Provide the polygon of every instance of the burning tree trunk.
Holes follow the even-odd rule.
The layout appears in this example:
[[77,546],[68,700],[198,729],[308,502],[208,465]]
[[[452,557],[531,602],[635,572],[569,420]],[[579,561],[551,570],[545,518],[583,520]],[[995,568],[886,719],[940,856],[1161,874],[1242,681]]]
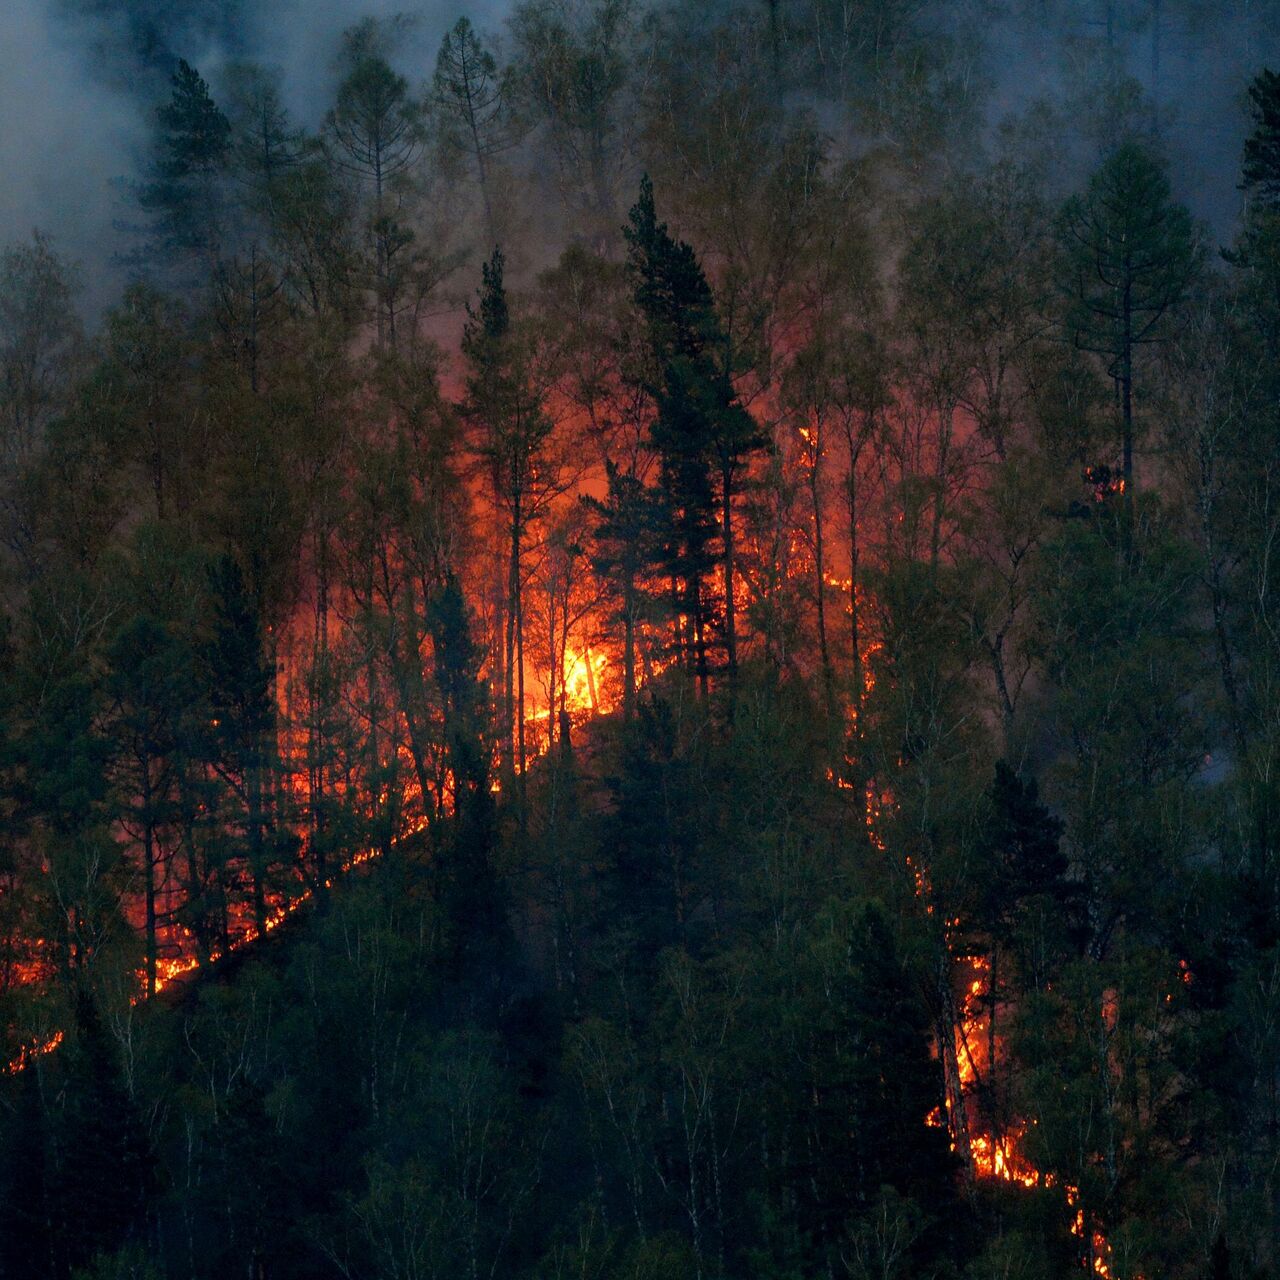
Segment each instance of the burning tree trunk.
[[956,1042],[956,1032],[962,1025],[954,994],[951,956],[945,942],[940,939],[935,956],[935,1036],[943,1069],[948,1124],[954,1151],[962,1162],[968,1178],[972,1179],[972,1157],[961,1069]]
[[523,778],[526,764],[523,587],[523,548],[527,531],[558,487],[558,470],[545,450],[554,425],[545,412],[534,380],[533,353],[524,337],[512,327],[504,281],[504,257],[498,248],[484,266],[477,310],[470,308],[462,346],[470,368],[463,412],[476,429],[476,451],[485,466],[490,483],[492,503],[506,517],[507,561],[503,737],[510,742],[519,777]]

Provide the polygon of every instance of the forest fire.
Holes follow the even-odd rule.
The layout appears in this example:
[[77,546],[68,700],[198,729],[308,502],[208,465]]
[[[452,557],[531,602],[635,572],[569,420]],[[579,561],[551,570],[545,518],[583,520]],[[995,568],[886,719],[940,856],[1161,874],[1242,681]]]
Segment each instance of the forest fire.
[[55,1031],[45,1039],[31,1042],[21,1045],[17,1055],[10,1059],[5,1068],[6,1074],[13,1075],[22,1072],[38,1057],[51,1053],[61,1045],[65,1037],[63,1031]]
[[[947,1088],[943,1104],[933,1107],[922,1119],[927,1128],[947,1128],[953,1153],[963,1150],[975,1179],[1014,1185],[1029,1190],[1060,1186],[1065,1209],[1074,1210],[1069,1219],[1070,1233],[1086,1245],[1080,1265],[1105,1280],[1112,1280],[1111,1247],[1103,1231],[1087,1223],[1078,1188],[1036,1168],[1025,1152],[1028,1122],[1016,1119],[997,1126],[991,1113],[991,1099],[997,1095],[995,1079],[1008,1052],[1003,1036],[995,1031],[996,1010],[1002,1002],[991,986],[992,959],[985,955],[955,956],[952,932],[962,923],[956,918],[946,922],[943,934],[949,962],[948,983],[955,982],[961,987],[955,1023],[945,1033],[953,1037],[957,1090]],[[866,806],[867,833],[872,846],[883,853],[888,846],[877,830],[881,816],[894,805],[891,794],[869,784]],[[908,854],[903,860],[913,883],[913,893],[927,917],[935,915],[935,894],[926,869]],[[1118,1015],[1115,992],[1106,992],[1098,1014],[1104,1024],[1113,1028]],[[1179,981],[1190,981],[1185,960],[1179,963]],[[1143,1280],[1137,1272],[1132,1280]]]
[[392,1277],[633,1280],[1066,1280],[1264,1280],[1280,1271],[1280,888],[1276,550],[1280,538],[1280,79],[1273,5],[1190,0],[967,6],[882,0],[500,0],[478,17],[265,0],[23,0],[0,20],[0,140],[6,160],[0,275],[0,1274],[1,1280],[387,1280]]

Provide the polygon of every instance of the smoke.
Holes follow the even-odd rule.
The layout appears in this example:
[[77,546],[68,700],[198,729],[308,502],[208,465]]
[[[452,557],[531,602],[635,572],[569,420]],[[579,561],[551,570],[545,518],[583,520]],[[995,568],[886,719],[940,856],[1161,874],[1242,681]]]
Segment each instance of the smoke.
[[[36,228],[51,236],[58,251],[81,265],[86,310],[94,314],[116,297],[126,274],[119,258],[137,243],[127,224],[138,219],[129,191],[146,164],[154,108],[167,96],[169,75],[179,56],[196,65],[216,89],[222,69],[238,60],[257,62],[280,71],[285,101],[300,124],[317,128],[333,95],[334,57],[343,30],[366,16],[389,18],[409,8],[402,0],[6,0],[0,20],[0,245],[27,238]],[[507,8],[503,0],[435,0],[417,9],[395,61],[412,83],[430,77],[441,37],[464,11],[482,28],[499,29]]]
[[[278,70],[285,101],[300,125],[317,128],[334,93],[334,54],[342,31],[365,16],[389,18],[407,10],[413,19],[394,61],[412,83],[429,78],[442,34],[463,12],[481,28],[500,36],[511,0],[256,0],[6,0],[0,27],[0,244],[25,237],[35,226],[51,235],[61,252],[83,263],[90,311],[111,300],[123,277],[117,255],[130,247],[131,236],[116,225],[133,217],[128,190],[145,163],[154,108],[167,94],[167,79],[178,56],[198,66],[217,91],[222,71],[233,61],[250,60]],[[1057,144],[1079,159],[1065,176],[1077,182],[1101,140],[1084,139],[1077,107],[1087,93],[1085,69],[1107,59],[1130,75],[1159,106],[1160,136],[1170,156],[1176,191],[1223,241],[1229,238],[1240,201],[1236,190],[1241,144],[1247,123],[1241,104],[1247,80],[1280,53],[1280,23],[1271,0],[1219,0],[1212,4],[1158,0],[1012,0],[993,11],[985,3],[947,5],[953,34],[980,43],[992,86],[990,120],[1028,112],[1035,102],[1048,103],[1056,118]],[[1104,28],[1103,13],[1118,15],[1113,30]]]
[[285,103],[300,122],[316,128],[332,100],[334,85],[333,63],[342,32],[365,17],[384,19],[403,17],[409,19],[392,60],[412,85],[429,79],[434,71],[437,50],[446,31],[464,14],[480,29],[498,36],[510,6],[503,0],[436,0],[421,6],[401,0],[269,0],[255,5],[246,25],[244,57],[281,71]]
[[119,242],[113,223],[118,213],[120,195],[113,181],[130,168],[145,132],[140,103],[103,85],[87,66],[86,47],[53,11],[47,0],[12,0],[0,21],[0,224],[0,244],[27,237],[37,228],[51,235],[61,252],[82,261],[91,307],[104,299],[98,275]]
[[[1247,85],[1263,67],[1280,65],[1280,7],[1271,0],[1046,0],[1009,3],[985,33],[986,63],[992,74],[991,119],[1009,118],[1043,105],[1054,115],[1055,143],[1071,162],[1060,176],[1070,185],[1080,182],[1121,128],[1132,127],[1153,134],[1169,161],[1174,192],[1222,243],[1232,238],[1242,206],[1238,185],[1243,141],[1251,125],[1245,107]],[[1099,87],[1110,77],[1114,83],[1123,77],[1138,95],[1126,120],[1112,102],[1103,105]]]

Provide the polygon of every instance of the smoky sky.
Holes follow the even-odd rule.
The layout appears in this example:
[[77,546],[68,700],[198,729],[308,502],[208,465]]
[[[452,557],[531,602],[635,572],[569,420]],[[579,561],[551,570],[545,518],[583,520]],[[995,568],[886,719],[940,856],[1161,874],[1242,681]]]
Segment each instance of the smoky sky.
[[[122,277],[116,256],[129,246],[130,186],[145,163],[150,125],[178,56],[195,64],[217,89],[219,71],[233,61],[250,60],[279,69],[285,101],[299,122],[316,127],[333,93],[333,57],[341,31],[363,17],[409,13],[414,19],[397,57],[402,72],[417,82],[429,76],[442,33],[464,12],[481,29],[500,35],[510,0],[223,0],[0,0],[0,244],[23,238],[37,226],[81,266],[91,310],[110,300]],[[1229,237],[1240,204],[1236,184],[1245,120],[1244,86],[1263,65],[1279,66],[1280,11],[1265,0],[1210,0],[1162,5],[1158,0],[941,0],[932,11],[940,30],[964,23],[990,87],[990,119],[1028,111],[1037,101],[1067,104],[1089,59],[1111,56],[1160,107],[1161,132],[1176,190],[1221,242]],[[1070,107],[1060,113],[1063,131],[1075,128]],[[703,0],[688,0],[705,13],[715,8]],[[1104,31],[1107,11],[1117,17]]]
[[233,61],[250,60],[279,70],[286,104],[302,124],[317,126],[332,95],[334,54],[342,31],[365,16],[388,17],[407,11],[411,18],[397,58],[404,73],[417,81],[430,75],[442,33],[465,12],[482,30],[500,31],[505,0],[431,0],[415,6],[400,0],[0,0],[0,245],[24,238],[37,228],[51,236],[58,248],[78,262],[91,311],[110,301],[123,275],[116,258],[130,246],[129,222],[136,219],[129,191],[145,164],[154,109],[167,96],[168,78],[179,56],[197,66],[216,88],[220,70]]

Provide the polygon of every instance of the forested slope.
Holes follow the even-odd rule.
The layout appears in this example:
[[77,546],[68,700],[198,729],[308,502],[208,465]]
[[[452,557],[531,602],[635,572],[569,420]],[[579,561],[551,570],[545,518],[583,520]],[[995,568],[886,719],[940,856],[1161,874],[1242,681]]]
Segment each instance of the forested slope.
[[[412,21],[357,20],[306,85],[324,111],[296,118],[281,75],[246,59],[248,6],[127,6],[132,22],[94,47],[117,73],[124,43],[149,106],[149,144],[127,189],[128,281],[100,318],[78,311],[79,289],[107,264],[72,260],[39,232],[0,255],[0,1216],[0,1277],[535,1278],[1262,1278],[1279,1265],[1280,703],[1274,568],[1280,513],[1280,78],[1264,69],[1268,6],[1108,4],[1086,22],[1071,6],[781,3],[680,6],[526,0],[489,31],[460,18],[426,59]],[[1210,230],[1183,203],[1190,168],[1165,39],[1218,52],[1215,21],[1242,31],[1239,133]],[[1042,23],[1042,95],[1000,65]],[[88,24],[111,4],[69,5]]]

